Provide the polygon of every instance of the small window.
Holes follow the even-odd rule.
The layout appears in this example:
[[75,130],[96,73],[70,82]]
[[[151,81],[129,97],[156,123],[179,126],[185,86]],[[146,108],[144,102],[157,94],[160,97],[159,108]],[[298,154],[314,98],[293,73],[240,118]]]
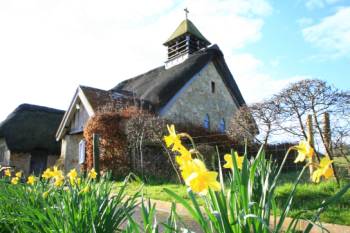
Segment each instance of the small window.
[[80,141],[79,144],[79,164],[83,164],[85,162],[86,150],[86,142],[84,139]]
[[224,119],[221,119],[219,125],[219,129],[220,133],[225,133],[226,128],[225,121]]
[[209,116],[207,113],[206,115],[203,122],[203,126],[205,129],[209,129],[210,127],[210,121]]
[[215,82],[212,81],[211,84],[211,93],[215,93]]

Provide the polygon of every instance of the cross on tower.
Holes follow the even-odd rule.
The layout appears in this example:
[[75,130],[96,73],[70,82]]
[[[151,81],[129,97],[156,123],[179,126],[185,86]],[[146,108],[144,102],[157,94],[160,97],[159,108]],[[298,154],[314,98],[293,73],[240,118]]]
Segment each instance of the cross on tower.
[[188,14],[189,12],[187,8],[185,8],[184,10],[185,12],[185,16],[187,20],[188,18]]

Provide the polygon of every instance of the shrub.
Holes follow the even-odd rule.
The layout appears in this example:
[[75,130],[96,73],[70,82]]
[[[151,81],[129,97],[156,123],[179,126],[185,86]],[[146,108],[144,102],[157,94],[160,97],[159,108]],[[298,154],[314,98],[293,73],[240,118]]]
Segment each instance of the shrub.
[[42,179],[33,177],[32,181],[28,178],[28,184],[21,183],[15,184],[9,184],[10,178],[0,179],[0,229],[4,232],[41,232],[39,233],[64,232],[84,233],[91,232],[115,232],[121,229],[121,225],[127,218],[127,216],[132,215],[136,204],[137,193],[128,198],[125,193],[125,183],[118,188],[117,192],[112,195],[112,182],[109,181],[109,175],[102,177],[99,182],[95,181],[96,177],[96,173],[90,171],[88,178],[78,177],[76,172],[72,170],[67,177],[63,177],[62,172],[57,169],[52,170],[48,170],[42,175]]
[[86,141],[86,158],[85,169],[92,169],[93,159],[93,133],[100,135],[100,140],[99,144],[100,148],[100,164],[101,170],[106,171],[111,171],[114,177],[124,176],[130,172],[130,163],[129,159],[127,155],[127,142],[125,133],[123,129],[123,125],[128,116],[123,115],[118,112],[99,112],[88,121],[84,129],[84,137]]

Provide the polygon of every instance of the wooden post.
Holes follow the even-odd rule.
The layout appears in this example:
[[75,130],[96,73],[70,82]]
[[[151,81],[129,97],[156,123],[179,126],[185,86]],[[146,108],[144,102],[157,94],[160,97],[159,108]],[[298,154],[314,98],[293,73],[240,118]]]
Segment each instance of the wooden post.
[[99,146],[99,135],[94,133],[93,136],[93,167],[95,170],[97,174],[97,180],[99,180],[100,174],[99,159],[100,155]]
[[[308,141],[311,147],[314,148],[314,137],[313,128],[312,115],[310,114],[308,114],[307,119],[307,133]],[[314,170],[314,165],[311,164],[309,167],[310,176],[310,180]],[[314,163],[316,154],[312,159],[312,160],[308,162],[310,162]]]
[[[330,119],[328,111],[323,114],[323,131],[324,145],[329,159],[334,161],[333,156],[332,145],[331,136]],[[340,183],[338,175],[333,162],[331,165],[335,177],[338,184],[339,185]]]
[[331,152],[332,155],[332,147],[331,138],[330,121],[329,114],[330,113],[326,112],[324,114],[324,130],[323,128],[324,135],[325,145],[327,152]]

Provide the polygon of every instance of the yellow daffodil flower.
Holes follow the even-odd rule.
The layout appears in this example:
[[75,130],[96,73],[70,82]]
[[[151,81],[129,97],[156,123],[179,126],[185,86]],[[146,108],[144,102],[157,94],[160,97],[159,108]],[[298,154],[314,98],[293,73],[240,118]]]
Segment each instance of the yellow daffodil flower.
[[[224,157],[225,162],[226,160],[226,164],[223,165],[224,168],[232,169],[234,168],[233,163],[232,155],[231,154],[227,154]],[[243,156],[239,156],[237,152],[234,152],[235,157],[238,169],[242,169],[242,165],[243,165],[244,158]]]
[[314,150],[309,143],[309,142],[303,140],[301,141],[300,141],[299,145],[295,146],[294,145],[294,149],[298,151],[298,153],[297,157],[294,162],[294,163],[303,162],[307,157],[310,161],[311,160],[314,154]]
[[97,174],[94,168],[93,169],[92,168],[88,174],[88,178],[92,179],[96,179],[97,175]]
[[77,185],[80,186],[81,182],[81,178],[77,178]]
[[188,177],[190,177],[192,173],[198,172],[202,172],[207,171],[207,169],[205,165],[202,160],[197,159],[193,159],[182,164],[182,165],[180,168],[182,177],[187,185],[189,185],[188,181]]
[[14,185],[18,184],[19,180],[19,178],[17,177],[15,177],[11,179],[11,184],[15,184]]
[[49,168],[47,168],[42,175],[42,179],[43,178],[47,180],[50,179],[53,175],[51,169]]
[[192,160],[191,152],[184,147],[182,147],[179,152],[181,154],[180,156],[176,156],[176,161],[180,167],[185,163],[188,162]]
[[45,192],[42,194],[42,197],[45,199],[48,197],[50,190]]
[[5,176],[11,177],[11,173],[10,169],[6,169],[5,172]]
[[52,171],[52,176],[54,177],[59,176],[63,176],[63,172],[60,170],[59,170],[57,166],[54,166],[53,170]]
[[36,177],[32,175],[30,176],[29,176],[27,180],[27,184],[31,185],[35,185],[34,184],[36,180]]
[[192,190],[193,191],[201,195],[206,195],[208,191],[209,188],[213,190],[214,191],[220,191],[221,188],[220,183],[216,180],[218,175],[218,173],[217,172],[209,171],[197,171],[199,172],[194,172],[187,178],[187,182]]
[[58,175],[54,177],[55,180],[54,185],[57,187],[61,187],[64,183],[64,176],[62,175]]
[[87,186],[83,188],[79,193],[79,194],[83,194],[89,192],[90,190],[89,186]]
[[322,158],[319,165],[317,170],[313,172],[312,177],[312,181],[316,183],[319,183],[321,177],[324,176],[325,179],[328,179],[334,175],[333,168],[332,170],[331,164],[334,162],[327,157],[324,158]]
[[174,151],[178,151],[182,145],[181,142],[180,136],[176,134],[175,127],[174,125],[169,126],[168,124],[167,127],[168,130],[169,134],[170,135],[164,136],[164,140],[166,144],[166,145],[169,149],[172,145],[173,146],[172,149]]
[[19,178],[21,178],[22,174],[22,172],[20,171],[16,173],[15,176]]
[[74,185],[77,178],[78,174],[76,170],[77,169],[72,169],[67,175],[68,179],[69,178],[71,185]]

